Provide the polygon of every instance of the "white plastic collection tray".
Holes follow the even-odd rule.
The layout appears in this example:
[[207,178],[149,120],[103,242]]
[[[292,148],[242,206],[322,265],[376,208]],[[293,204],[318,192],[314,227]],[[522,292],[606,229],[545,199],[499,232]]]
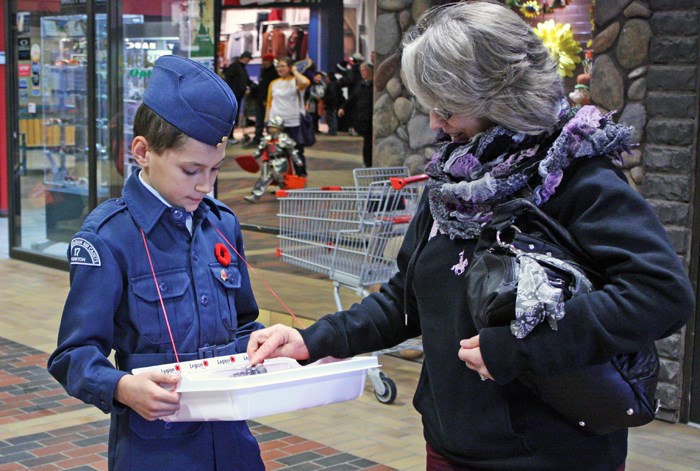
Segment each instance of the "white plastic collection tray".
[[[196,421],[244,420],[355,399],[363,393],[367,369],[379,367],[376,356],[358,357],[342,360],[328,357],[305,366],[290,358],[277,358],[265,360],[266,373],[247,376],[234,376],[249,364],[248,357],[245,353],[236,355],[217,357],[180,363],[181,380],[175,390],[181,393],[180,410],[162,420],[175,422]],[[178,371],[178,365],[174,363],[134,369],[133,374],[155,371],[173,374]]]

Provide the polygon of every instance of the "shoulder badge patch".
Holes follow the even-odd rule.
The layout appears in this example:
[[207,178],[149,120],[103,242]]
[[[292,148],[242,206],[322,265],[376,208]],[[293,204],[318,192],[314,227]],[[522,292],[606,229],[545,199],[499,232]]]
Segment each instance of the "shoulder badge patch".
[[70,264],[73,265],[101,266],[101,259],[95,247],[88,241],[82,238],[75,238],[71,241],[70,252]]

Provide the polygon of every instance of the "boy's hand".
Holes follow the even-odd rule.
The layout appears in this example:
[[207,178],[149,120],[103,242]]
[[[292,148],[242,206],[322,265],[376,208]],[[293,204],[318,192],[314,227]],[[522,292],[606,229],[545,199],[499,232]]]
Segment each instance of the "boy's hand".
[[157,372],[148,372],[137,375],[128,374],[122,377],[117,384],[115,395],[116,400],[134,410],[146,420],[152,421],[165,416],[171,415],[179,409],[180,394],[172,391],[180,379],[179,375],[174,375]]
[[279,324],[274,325],[274,326],[260,330],[254,331],[249,338],[247,350],[251,365],[257,365],[267,358],[282,357],[287,357],[299,360],[304,360],[309,358],[309,352],[299,332],[295,329]]

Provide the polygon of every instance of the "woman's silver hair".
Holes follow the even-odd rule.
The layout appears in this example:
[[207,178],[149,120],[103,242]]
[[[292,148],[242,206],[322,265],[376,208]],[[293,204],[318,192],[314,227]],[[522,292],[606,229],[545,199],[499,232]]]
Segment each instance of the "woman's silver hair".
[[460,3],[431,9],[424,14],[412,31],[405,36],[402,46],[402,69],[407,87],[424,107],[441,109],[453,114],[486,119],[517,132],[536,134],[552,131],[558,120],[559,103],[564,97],[562,80],[546,48],[527,23],[511,10],[498,3],[478,1]]

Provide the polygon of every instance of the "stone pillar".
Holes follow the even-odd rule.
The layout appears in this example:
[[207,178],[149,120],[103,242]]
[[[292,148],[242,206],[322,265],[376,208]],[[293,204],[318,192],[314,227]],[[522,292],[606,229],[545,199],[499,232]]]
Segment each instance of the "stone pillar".
[[436,136],[429,128],[427,111],[420,109],[414,97],[408,93],[401,80],[400,73],[400,61],[397,52],[402,36],[428,8],[444,2],[440,0],[377,0],[378,7],[375,38],[375,48],[377,55],[377,66],[375,70],[375,101],[373,121],[374,125],[374,162],[376,166],[386,166],[407,165],[413,174],[420,173],[434,151],[430,145]]
[[[694,132],[698,111],[697,82],[697,47],[700,19],[694,0],[610,0],[597,3],[595,13],[596,33],[592,46],[595,58],[591,80],[591,99],[601,108],[620,111],[617,121],[634,127],[633,142],[637,145],[624,168],[632,185],[636,187],[654,208],[663,223],[676,250],[688,267],[691,219],[690,204],[693,191],[691,175],[694,167]],[[657,392],[663,406],[658,417],[670,421],[678,421],[681,404],[682,370],[684,331],[656,343],[662,358],[661,381]]]
[[[617,111],[616,121],[632,126],[634,147],[623,168],[630,182],[648,201],[656,211],[680,257],[689,265],[692,215],[691,204],[694,188],[692,178],[696,158],[695,135],[698,122],[698,38],[700,34],[700,13],[695,0],[605,0],[596,2],[594,38],[592,48],[595,55],[591,79],[591,99],[598,107],[608,111]],[[427,110],[422,110],[400,81],[400,60],[395,53],[401,37],[429,7],[446,2],[442,0],[379,0],[376,34],[378,65],[375,71],[375,107],[374,111],[375,161],[377,166],[407,165],[413,173],[420,172],[434,151],[430,146],[433,136],[428,126]],[[657,392],[663,406],[657,417],[670,421],[678,421],[681,404],[682,370],[685,330],[656,343],[661,356],[661,381]]]

